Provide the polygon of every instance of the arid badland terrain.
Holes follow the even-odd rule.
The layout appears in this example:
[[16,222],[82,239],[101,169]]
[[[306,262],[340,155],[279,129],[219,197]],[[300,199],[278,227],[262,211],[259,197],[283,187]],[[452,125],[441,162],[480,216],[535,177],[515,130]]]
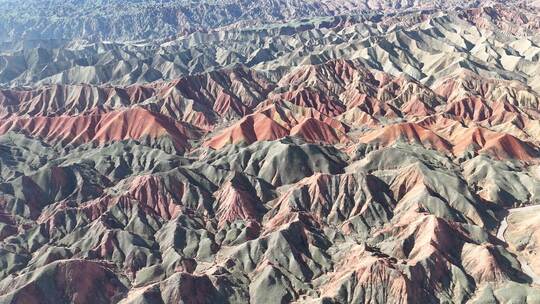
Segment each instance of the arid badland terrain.
[[112,0],[26,1],[0,0],[0,304],[103,303],[540,303],[540,153],[540,1],[311,0],[143,1]]

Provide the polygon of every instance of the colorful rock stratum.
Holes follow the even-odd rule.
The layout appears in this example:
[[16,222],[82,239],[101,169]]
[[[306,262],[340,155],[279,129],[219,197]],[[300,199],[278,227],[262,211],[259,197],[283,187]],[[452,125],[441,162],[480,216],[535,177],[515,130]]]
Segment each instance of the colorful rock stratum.
[[287,303],[540,303],[540,1],[314,0],[139,0],[0,0],[0,303],[20,304]]

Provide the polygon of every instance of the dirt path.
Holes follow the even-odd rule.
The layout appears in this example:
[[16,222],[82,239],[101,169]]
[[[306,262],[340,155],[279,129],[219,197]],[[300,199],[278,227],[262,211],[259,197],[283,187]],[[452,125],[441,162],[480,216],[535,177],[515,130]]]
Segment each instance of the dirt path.
[[[510,215],[515,212],[522,211],[536,211],[540,212],[540,205],[536,205],[534,206],[530,206],[518,208],[508,209],[509,213],[503,220],[497,232],[497,237],[506,243],[506,238],[505,240],[504,234],[508,226],[507,220]],[[535,273],[530,266],[526,260],[518,254],[516,252],[516,256],[521,266],[523,272],[533,279],[533,284],[540,285],[540,276]]]

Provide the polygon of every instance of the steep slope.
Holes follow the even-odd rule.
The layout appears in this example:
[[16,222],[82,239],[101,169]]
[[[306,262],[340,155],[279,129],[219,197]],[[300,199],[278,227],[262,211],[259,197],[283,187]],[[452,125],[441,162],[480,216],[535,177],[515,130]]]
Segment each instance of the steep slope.
[[59,142],[65,145],[73,145],[93,142],[99,144],[130,139],[141,139],[145,137],[156,139],[166,136],[171,140],[176,149],[183,151],[189,148],[188,140],[197,136],[197,130],[186,125],[182,124],[140,108],[135,108],[127,110],[104,113],[89,113],[84,115],[74,116],[41,117],[23,118],[16,117],[0,120],[0,134],[14,131],[42,139],[50,143]]

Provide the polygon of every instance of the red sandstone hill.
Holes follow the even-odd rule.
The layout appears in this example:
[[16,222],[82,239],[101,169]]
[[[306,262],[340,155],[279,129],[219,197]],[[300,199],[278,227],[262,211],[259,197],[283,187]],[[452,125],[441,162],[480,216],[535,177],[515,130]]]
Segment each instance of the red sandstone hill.
[[10,131],[20,132],[30,136],[40,138],[50,142],[61,142],[65,144],[80,144],[93,142],[98,144],[129,139],[139,139],[146,137],[153,139],[166,136],[172,140],[176,148],[183,150],[189,148],[188,139],[197,137],[197,131],[186,124],[176,122],[162,115],[150,112],[142,108],[137,107],[130,109],[100,113],[85,113],[84,115],[72,116],[34,117],[30,118],[14,117],[0,120],[0,134],[4,134]]

